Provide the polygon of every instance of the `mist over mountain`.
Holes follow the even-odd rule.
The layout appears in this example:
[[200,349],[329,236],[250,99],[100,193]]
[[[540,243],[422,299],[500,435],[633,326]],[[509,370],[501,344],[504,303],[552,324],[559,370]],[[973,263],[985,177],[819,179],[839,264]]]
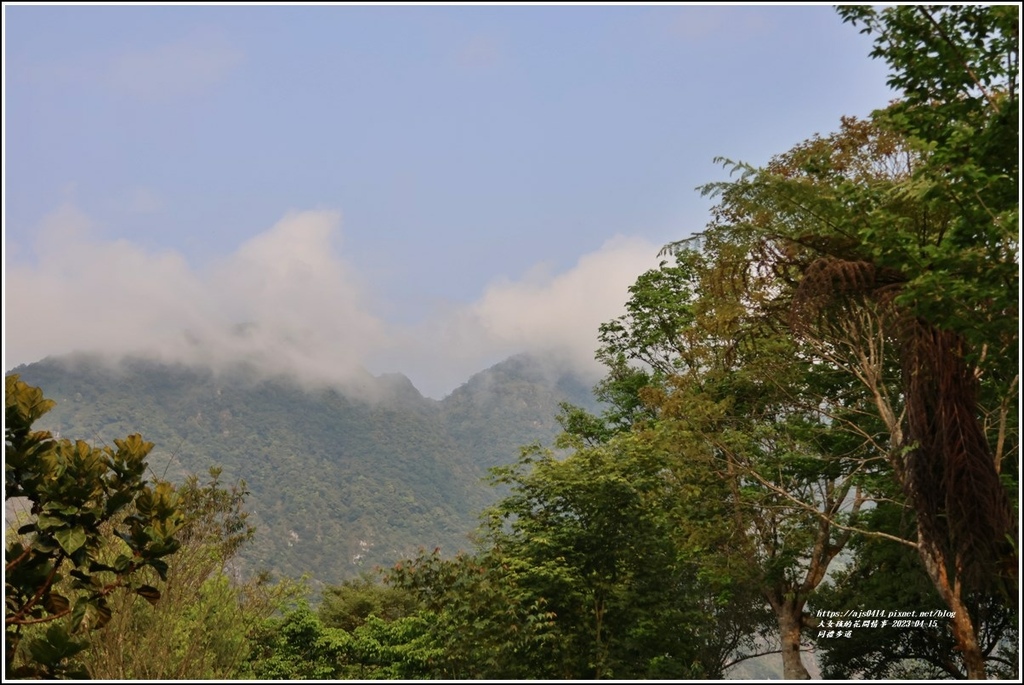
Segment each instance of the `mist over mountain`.
[[[658,245],[639,238],[613,237],[581,254],[575,263],[557,268],[542,262],[522,273],[496,273],[482,290],[453,299],[425,296],[432,289],[425,283],[397,301],[382,296],[381,273],[369,270],[346,249],[340,212],[325,210],[291,212],[242,241],[229,254],[212,255],[202,264],[193,263],[178,251],[104,237],[102,224],[71,202],[52,212],[35,228],[31,259],[12,260],[5,268],[5,287],[19,295],[6,301],[5,368],[52,356],[85,352],[117,358],[142,354],[165,363],[204,366],[224,371],[244,362],[306,385],[346,385],[361,378],[368,367],[376,372],[402,370],[429,397],[441,399],[472,374],[518,352],[557,357],[580,373],[601,374],[594,357],[595,335],[601,323],[620,315],[636,275],[657,265]],[[408,300],[415,303],[415,315],[396,316]]]
[[63,437],[112,444],[114,439],[136,431],[157,445],[149,457],[152,475],[179,482],[188,473],[205,474],[212,465],[223,468],[222,482],[245,481],[251,493],[247,503],[258,533],[240,561],[246,570],[266,569],[294,576],[310,572],[317,581],[336,582],[379,564],[390,564],[423,548],[441,547],[447,555],[471,547],[469,535],[477,526],[479,512],[498,496],[483,480],[489,467],[514,461],[522,445],[538,442],[549,444],[560,429],[555,418],[562,400],[593,407],[590,382],[552,362],[525,355],[512,357],[476,374],[442,400],[425,398],[404,374],[353,374],[341,388],[299,382],[285,375],[268,376],[250,363],[221,370],[131,357],[113,365],[94,356],[72,355],[50,358],[12,370],[58,403],[37,427],[57,431]]

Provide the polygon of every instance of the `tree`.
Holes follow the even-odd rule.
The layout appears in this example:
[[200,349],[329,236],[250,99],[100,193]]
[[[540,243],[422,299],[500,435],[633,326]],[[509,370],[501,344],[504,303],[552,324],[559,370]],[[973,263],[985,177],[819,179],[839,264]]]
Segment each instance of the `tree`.
[[[885,614],[866,616],[844,637],[828,637],[829,621],[822,620],[814,636],[823,676],[829,679],[962,679],[968,677],[963,656],[958,649],[945,604],[926,573],[915,550],[881,538],[859,535],[851,544],[849,564],[831,577],[811,600],[837,615],[860,616],[864,609],[914,609],[915,620],[906,621],[910,628],[894,624],[897,620]],[[989,674],[1000,679],[1017,680],[1019,642],[1017,638],[1016,611],[997,596],[976,592],[964,598],[978,629],[979,643]],[[912,535],[916,525],[911,512],[898,500],[881,502],[866,514],[863,527],[902,536]]]
[[[83,677],[87,673],[73,660],[88,645],[82,634],[101,628],[111,620],[110,597],[117,590],[128,590],[154,603],[161,595],[155,587],[136,582],[140,571],[149,567],[162,577],[168,569],[164,559],[181,545],[175,537],[182,523],[178,496],[168,482],[150,486],[143,478],[146,456],[154,446],[135,434],[114,442],[117,449],[93,447],[82,441],[56,440],[48,431],[33,431],[31,425],[55,405],[38,389],[12,375],[5,378],[5,499],[24,498],[30,508],[30,518],[7,543],[5,562],[5,661],[8,674],[18,677]],[[104,546],[104,525],[120,519],[113,532],[123,542],[114,559],[101,560],[97,554]],[[65,594],[56,590],[68,578]],[[34,628],[48,623],[44,634]],[[28,633],[27,646],[21,640]]]
[[287,680],[306,679],[327,680],[340,678],[344,656],[351,638],[344,630],[324,626],[313,611],[303,602],[282,617],[266,619],[253,633],[253,651],[249,657],[247,677],[258,679],[283,679]]
[[[906,481],[921,531],[921,555],[938,588],[953,567],[972,585],[1000,576],[1013,587],[1018,583],[1015,520],[999,476],[1004,461],[1017,447],[1013,429],[1008,424],[1015,412],[1019,373],[1013,362],[1019,352],[1019,9],[1015,6],[909,6],[888,8],[881,12],[869,7],[841,8],[841,16],[876,37],[872,56],[885,59],[892,71],[889,83],[903,92],[903,99],[876,116],[881,125],[903,136],[919,163],[894,190],[913,200],[914,214],[879,206],[855,236],[864,242],[865,228],[877,234],[882,225],[901,225],[904,246],[878,250],[871,264],[891,270],[900,280],[896,303],[904,317],[915,324],[900,333],[907,415],[904,438],[908,451]],[[974,662],[971,677],[982,677],[981,664]],[[965,642],[961,644],[968,655],[977,651]]]
[[345,581],[341,585],[325,587],[317,614],[326,626],[339,628],[351,632],[365,623],[371,615],[389,622],[413,614],[418,607],[418,603],[412,593],[403,588],[386,585],[375,574],[363,573],[358,578]]
[[426,677],[445,679],[532,679],[564,676],[559,657],[561,646],[554,624],[554,617],[545,600],[523,582],[523,565],[492,548],[483,548],[476,554],[459,554],[452,558],[442,558],[439,548],[398,563],[386,571],[384,578],[389,587],[408,593],[417,600],[418,610],[404,620],[415,619],[412,624],[399,629],[414,642],[402,651],[402,660],[408,663],[415,654],[414,663],[425,664]]
[[[851,526],[865,501],[861,485],[872,450],[849,440],[833,421],[849,412],[843,397],[834,398],[841,385],[807,346],[774,327],[762,315],[761,306],[772,298],[773,280],[736,266],[745,255],[741,244],[709,241],[675,250],[675,264],[666,263],[636,279],[624,316],[601,326],[602,347],[598,354],[613,369],[602,386],[629,408],[633,434],[647,425],[672,438],[661,448],[688,480],[695,478],[695,467],[701,463],[722,485],[721,497],[728,509],[715,526],[702,526],[699,513],[678,522],[687,535],[703,535],[701,562],[707,570],[729,564],[735,555],[742,555],[748,570],[741,581],[754,585],[774,614],[785,678],[809,678],[801,657],[802,632],[808,626],[805,604],[851,536]],[[606,432],[621,422],[622,410],[614,408],[606,412]],[[842,464],[839,454],[861,454],[863,462]],[[648,384],[635,390],[638,379]],[[602,434],[590,426],[590,435]]]
[[[750,648],[763,616],[737,586],[705,573],[698,560],[704,550],[695,549],[687,538],[693,531],[679,521],[700,518],[711,527],[721,522],[709,506],[697,506],[696,498],[721,501],[721,481],[684,460],[677,460],[660,433],[623,433],[598,446],[573,445],[575,452],[559,461],[551,453],[526,451],[518,464],[495,470],[496,482],[510,486],[511,494],[494,507],[487,540],[504,562],[518,569],[519,584],[553,613],[557,648],[552,660],[563,670],[552,677],[595,678],[721,678],[739,652]],[[705,477],[684,475],[700,471]]]
[[1017,453],[1018,353],[1019,216],[1016,119],[1018,109],[1016,7],[898,7],[878,13],[870,8],[844,8],[842,14],[879,34],[874,55],[886,57],[896,72],[890,83],[905,89],[905,98],[865,122],[846,119],[839,134],[807,141],[758,170],[738,164],[740,179],[706,187],[721,198],[702,242],[735,245],[734,288],[745,291],[749,275],[773,281],[772,297],[760,306],[764,317],[812,347],[822,360],[855,379],[887,434],[883,439],[852,420],[844,425],[884,454],[916,517],[918,530],[912,542],[937,590],[955,615],[954,630],[971,678],[984,678],[984,660],[965,597],[993,583],[1012,597],[1017,583],[1017,533],[1003,471]]
[[176,488],[183,523],[177,535],[182,547],[167,557],[166,580],[147,570],[147,581],[161,592],[161,601],[154,606],[129,593],[112,600],[113,616],[98,638],[92,641],[84,663],[94,678],[109,680],[227,679],[238,678],[251,648],[250,634],[260,623],[301,590],[296,583],[284,581],[272,585],[262,573],[243,582],[232,566],[240,549],[251,540],[254,531],[244,507],[247,492],[244,482],[225,487],[219,468],[212,468],[205,483],[193,474]]
[[[663,678],[719,677],[751,647],[765,618],[754,598],[731,580],[706,573],[695,558],[702,553],[677,534],[683,510],[713,528],[708,507],[691,496],[719,489],[722,481],[704,470],[705,480],[689,479],[688,499],[678,488],[679,468],[665,461],[659,436],[623,433],[604,445],[574,445],[575,452],[561,461],[538,446],[524,449],[519,463],[493,469],[495,484],[508,487],[510,493],[489,511],[476,554],[444,559],[437,550],[397,564],[384,575],[390,593],[361,583],[330,591],[322,613],[350,625],[351,637],[342,668],[347,677],[425,677],[451,679],[538,679],[638,677]],[[402,600],[400,609],[389,597],[396,591],[415,600],[414,611]]]

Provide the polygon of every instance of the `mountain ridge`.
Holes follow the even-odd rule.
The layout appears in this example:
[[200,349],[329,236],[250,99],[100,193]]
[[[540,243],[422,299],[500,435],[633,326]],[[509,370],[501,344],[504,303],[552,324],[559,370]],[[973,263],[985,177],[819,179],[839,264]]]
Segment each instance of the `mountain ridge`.
[[560,401],[594,405],[586,380],[528,355],[516,355],[475,374],[441,400],[424,397],[404,374],[364,375],[347,388],[306,387],[280,376],[261,377],[257,370],[243,367],[216,374],[212,369],[134,358],[115,366],[80,355],[63,358],[52,358],[11,369],[58,404],[37,426],[101,444],[136,431],[157,445],[149,459],[153,474],[174,481],[216,465],[223,470],[222,481],[244,480],[251,493],[247,504],[258,533],[241,560],[242,570],[266,569],[293,576],[310,573],[320,582],[338,582],[376,564],[390,564],[423,548],[441,547],[446,554],[468,548],[480,511],[496,499],[496,492],[482,482],[488,467],[516,460],[521,444],[550,443],[560,429],[555,419]]

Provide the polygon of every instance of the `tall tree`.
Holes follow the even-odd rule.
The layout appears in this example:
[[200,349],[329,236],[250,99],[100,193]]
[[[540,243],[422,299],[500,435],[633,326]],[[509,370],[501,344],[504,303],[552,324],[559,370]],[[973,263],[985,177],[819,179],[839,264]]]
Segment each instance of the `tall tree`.
[[439,548],[430,553],[422,551],[416,558],[400,562],[386,571],[385,580],[391,588],[410,595],[417,601],[417,611],[408,617],[416,620],[426,628],[413,636],[419,663],[426,663],[425,677],[448,679],[537,679],[566,677],[560,655],[565,648],[558,639],[554,619],[545,598],[523,583],[523,573],[528,570],[526,562],[503,554],[500,550],[484,546],[477,554],[460,554],[452,558],[442,558]]
[[[859,483],[867,473],[871,447],[853,443],[833,425],[832,418],[844,414],[843,402],[828,398],[836,389],[836,379],[822,372],[813,351],[769,326],[760,313],[758,304],[771,299],[772,279],[732,268],[743,246],[728,242],[693,245],[675,253],[675,262],[641,276],[632,288],[626,315],[601,327],[601,356],[614,369],[603,387],[619,386],[619,396],[629,395],[619,378],[631,385],[644,378],[650,383],[637,394],[645,410],[629,411],[678,441],[696,444],[720,483],[728,485],[722,494],[731,511],[719,521],[725,532],[704,531],[706,551],[701,560],[707,569],[728,561],[723,540],[732,539],[749,567],[748,582],[753,582],[774,615],[786,679],[810,677],[801,655],[803,630],[807,627],[806,603],[849,538],[850,528],[864,502]],[[862,463],[842,462],[837,456],[853,451],[865,457]],[[676,460],[692,462],[698,455],[676,451]],[[738,278],[745,285],[742,294],[728,285]],[[632,375],[622,369],[636,363]]]
[[[894,191],[913,199],[912,212],[876,204],[874,217],[864,217],[857,239],[865,243],[864,227],[877,234],[883,226],[901,225],[904,245],[879,250],[870,264],[890,271],[899,282],[895,300],[906,322],[900,340],[907,411],[905,436],[909,494],[919,518],[930,573],[941,576],[943,564],[963,569],[968,576],[991,575],[996,567],[1016,582],[1017,560],[1007,544],[1016,534],[1007,499],[998,477],[1006,453],[1005,430],[1019,375],[1012,362],[1019,353],[1019,6],[1007,6],[904,6],[878,11],[865,7],[840,9],[842,16],[876,38],[872,56],[883,58],[892,70],[889,84],[902,91],[903,99],[877,117],[881,125],[900,134],[917,162],[909,179],[901,179]],[[995,407],[985,407],[986,400],[995,402],[999,438],[990,441],[985,420]],[[993,390],[986,399],[980,379]]]
[[994,581],[1012,596],[1017,582],[1016,528],[1001,473],[1017,453],[1018,321],[1017,299],[1019,264],[1017,7],[912,7],[906,6],[877,11],[864,7],[840,9],[844,17],[877,34],[875,54],[886,59],[894,70],[890,83],[904,91],[904,98],[866,122],[844,120],[841,133],[803,143],[760,170],[738,165],[740,179],[707,187],[721,199],[702,242],[733,246],[732,281],[739,292],[750,292],[749,281],[771,279],[771,298],[759,304],[763,317],[813,347],[820,358],[849,373],[861,386],[888,435],[882,440],[853,421],[844,424],[884,453],[917,517],[916,539],[911,541],[940,595],[955,614],[954,632],[971,678],[985,677],[984,661],[965,595]]
[[504,561],[519,568],[519,585],[544,602],[543,606],[553,614],[558,646],[553,655],[562,670],[553,677],[592,678],[720,678],[741,651],[749,651],[763,617],[741,586],[714,576],[698,562],[706,535],[680,523],[686,519],[714,530],[726,511],[715,512],[701,497],[722,502],[722,481],[696,461],[676,458],[683,443],[661,433],[639,431],[618,435],[600,446],[576,446],[575,452],[561,460],[546,452],[525,453],[519,464],[496,470],[497,482],[509,485],[511,493],[493,509],[488,541]]

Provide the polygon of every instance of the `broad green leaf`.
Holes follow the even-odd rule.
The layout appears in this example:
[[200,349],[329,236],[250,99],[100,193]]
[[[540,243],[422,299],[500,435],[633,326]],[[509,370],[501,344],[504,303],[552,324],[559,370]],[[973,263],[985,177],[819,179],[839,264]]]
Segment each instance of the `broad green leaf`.
[[79,527],[75,527],[77,528],[61,530],[54,533],[54,537],[66,554],[70,555],[74,553],[86,543],[87,537],[85,531]]
[[76,603],[71,615],[71,622],[70,624],[72,633],[77,632],[80,628],[83,620],[86,614],[86,611],[89,605],[87,601],[83,599],[79,599]]

